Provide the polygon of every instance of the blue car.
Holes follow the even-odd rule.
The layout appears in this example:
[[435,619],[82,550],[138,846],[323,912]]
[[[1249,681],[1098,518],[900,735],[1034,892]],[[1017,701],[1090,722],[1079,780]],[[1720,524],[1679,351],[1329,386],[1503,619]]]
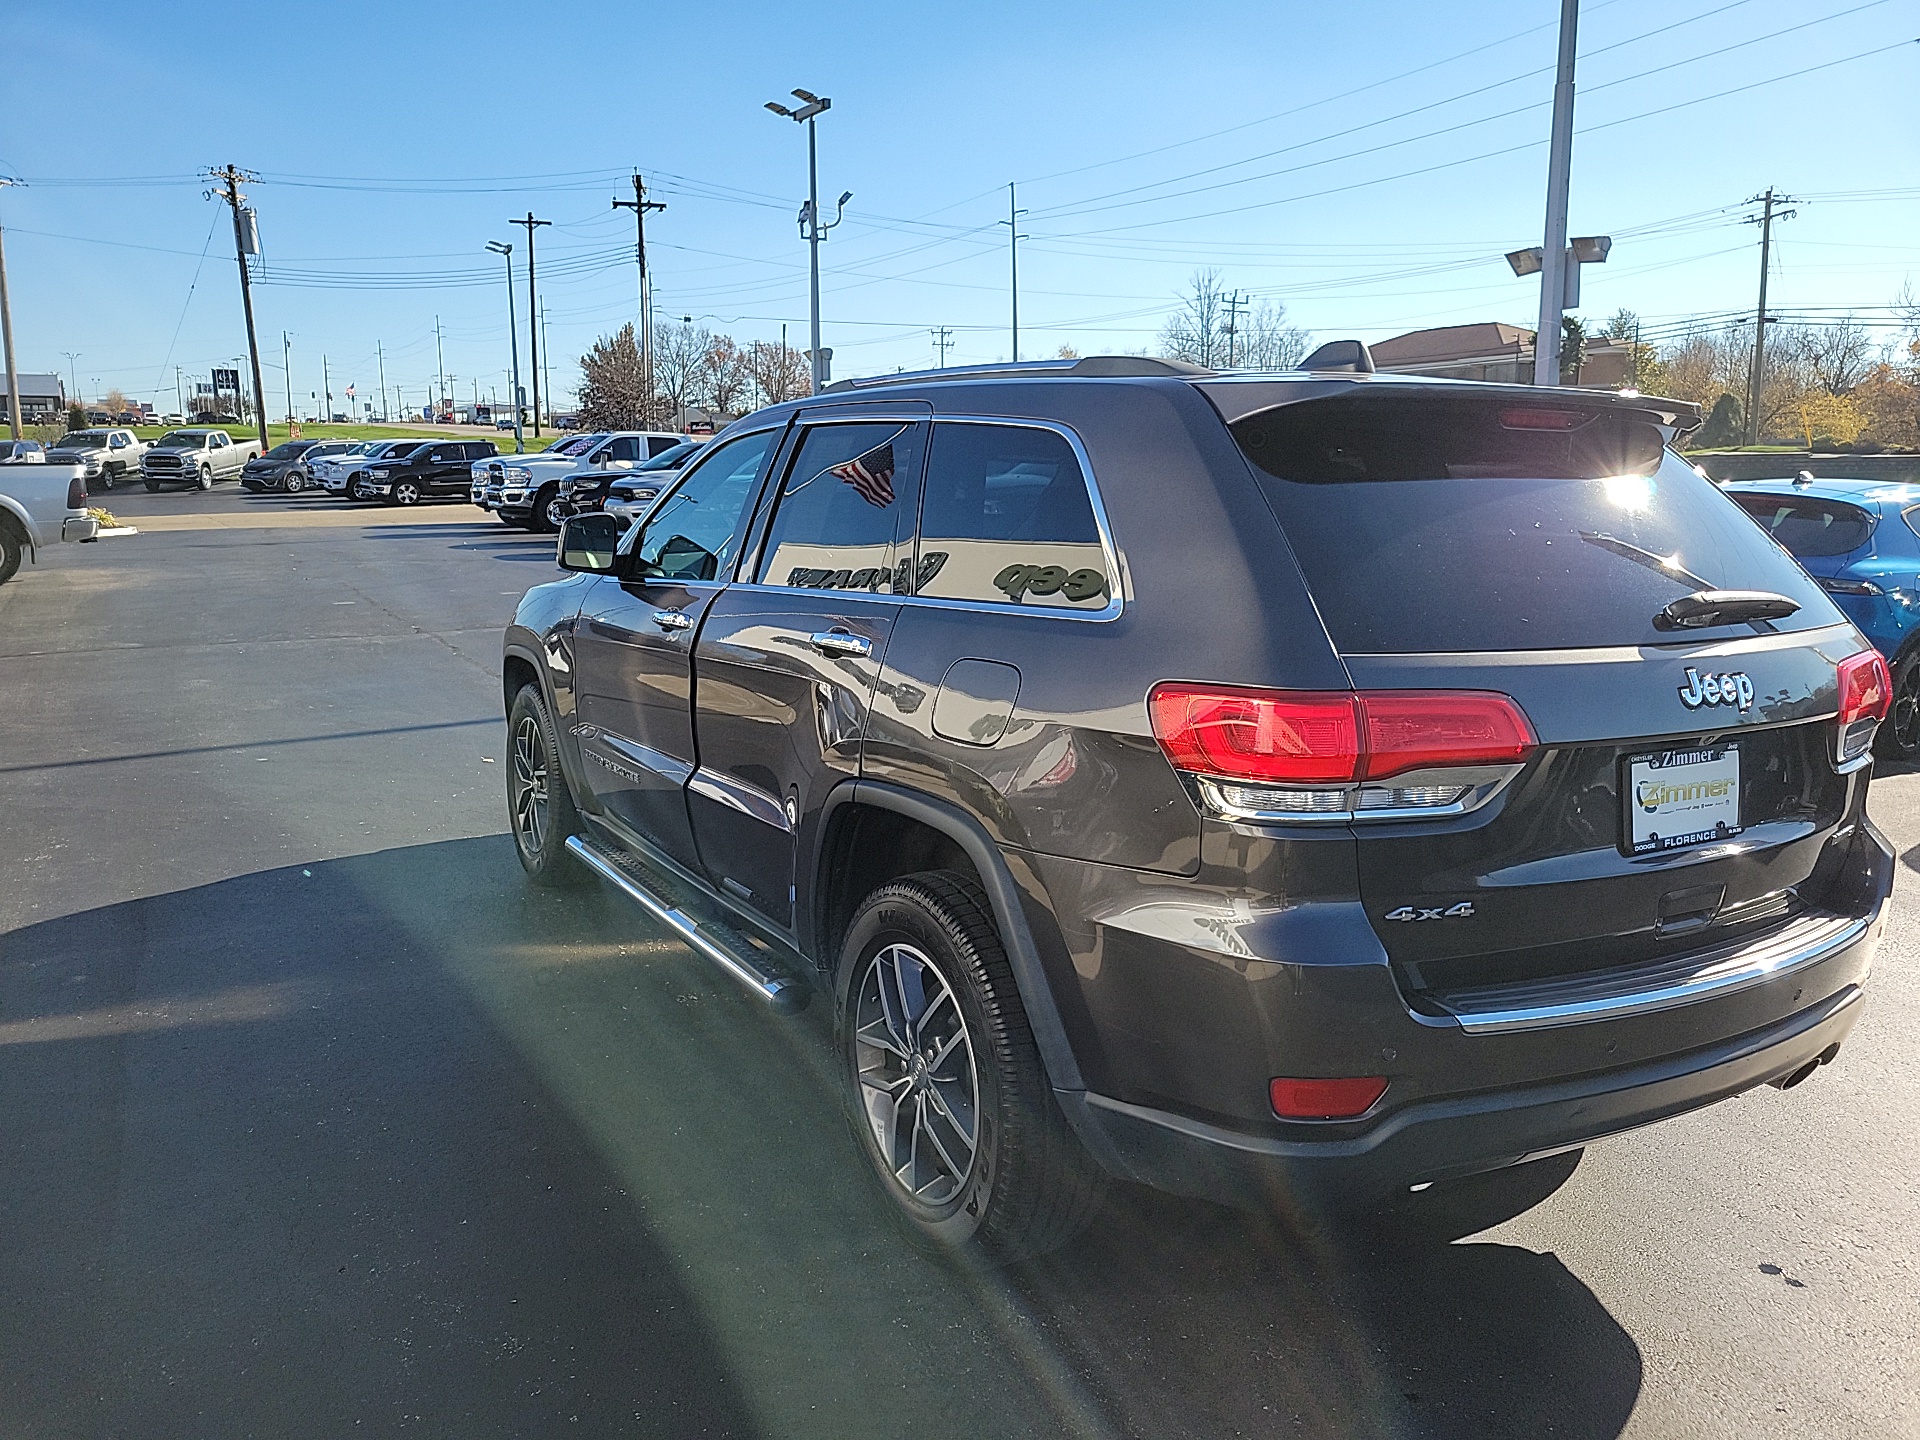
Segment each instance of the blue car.
[[1891,713],[1879,733],[1877,748],[1889,758],[1920,759],[1920,485],[1802,475],[1798,478],[1729,483],[1724,488],[1771,536],[1794,556],[1883,655],[1893,673],[1894,695]]

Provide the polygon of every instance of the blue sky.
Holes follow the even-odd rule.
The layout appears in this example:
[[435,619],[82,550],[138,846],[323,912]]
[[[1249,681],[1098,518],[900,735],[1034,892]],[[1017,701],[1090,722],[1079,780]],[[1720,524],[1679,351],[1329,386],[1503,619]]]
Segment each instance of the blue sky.
[[[1,192],[19,363],[172,406],[176,366],[198,376],[246,349],[229,229],[195,172],[228,161],[253,170],[268,279],[255,293],[271,411],[284,408],[283,331],[297,397],[319,389],[324,355],[337,398],[350,381],[365,398],[385,379],[417,406],[436,370],[435,317],[459,397],[505,391],[507,297],[488,239],[512,241],[524,316],[523,214],[553,219],[537,241],[554,390],[570,391],[580,351],[636,312],[630,216],[609,206],[636,167],[670,208],[648,221],[658,309],[748,338],[806,338],[806,257],[793,216],[805,189],[805,135],[761,106],[800,85],[834,100],[820,127],[823,193],[855,197],[824,249],[826,334],[839,376],[933,363],[932,327],[953,327],[952,363],[1007,357],[1006,183],[1020,181],[1022,353],[1144,349],[1195,268],[1272,299],[1321,339],[1491,318],[1531,325],[1538,294],[1498,257],[1540,239],[1557,3],[1082,4],[488,4],[362,7],[11,0],[1,13],[0,168],[31,183]],[[1738,204],[1771,184],[1807,200],[1778,232],[1773,302],[1786,310],[1887,306],[1920,264],[1920,152],[1910,120],[1920,62],[1912,0],[1586,0],[1570,226],[1617,237],[1610,263],[1586,269],[1583,314],[1632,307],[1655,324],[1752,307],[1758,240]]]

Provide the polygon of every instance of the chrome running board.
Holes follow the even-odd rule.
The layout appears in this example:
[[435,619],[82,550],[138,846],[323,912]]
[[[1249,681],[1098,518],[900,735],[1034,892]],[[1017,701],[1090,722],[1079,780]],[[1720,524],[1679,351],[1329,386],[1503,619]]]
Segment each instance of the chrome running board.
[[720,920],[698,918],[683,907],[649,887],[663,884],[650,874],[642,874],[638,861],[592,838],[575,835],[565,840],[566,847],[574,856],[686,941],[693,949],[747,987],[779,1013],[794,1013],[806,1007],[811,997],[811,986],[782,974],[758,958],[754,947],[740,931]]

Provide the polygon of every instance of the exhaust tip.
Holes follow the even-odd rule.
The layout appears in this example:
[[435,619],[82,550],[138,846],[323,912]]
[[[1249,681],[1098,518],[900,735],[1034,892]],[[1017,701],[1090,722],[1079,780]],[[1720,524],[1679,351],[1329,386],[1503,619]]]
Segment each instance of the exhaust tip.
[[1785,1075],[1768,1082],[1781,1091],[1790,1090],[1810,1077],[1822,1062],[1817,1056]]

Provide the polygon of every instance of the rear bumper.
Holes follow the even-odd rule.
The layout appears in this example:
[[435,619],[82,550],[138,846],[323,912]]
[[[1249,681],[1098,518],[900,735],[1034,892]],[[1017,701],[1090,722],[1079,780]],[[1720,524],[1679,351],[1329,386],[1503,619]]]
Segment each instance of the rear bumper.
[[[1086,1092],[1064,1092],[1060,1097],[1074,1126],[1105,1166],[1120,1176],[1172,1192],[1260,1208],[1305,1202],[1363,1205],[1424,1182],[1498,1169],[1580,1146],[1716,1103],[1832,1057],[1863,1011],[1864,990],[1853,984],[1772,1026],[1693,1052],[1611,1072],[1497,1093],[1422,1102],[1393,1113],[1372,1130],[1357,1137],[1320,1141],[1279,1139],[1249,1135]],[[1862,946],[1878,941],[1877,924]]]
[[63,521],[60,538],[64,542],[82,542],[94,540],[98,535],[100,526],[98,520],[90,515],[71,515]]

